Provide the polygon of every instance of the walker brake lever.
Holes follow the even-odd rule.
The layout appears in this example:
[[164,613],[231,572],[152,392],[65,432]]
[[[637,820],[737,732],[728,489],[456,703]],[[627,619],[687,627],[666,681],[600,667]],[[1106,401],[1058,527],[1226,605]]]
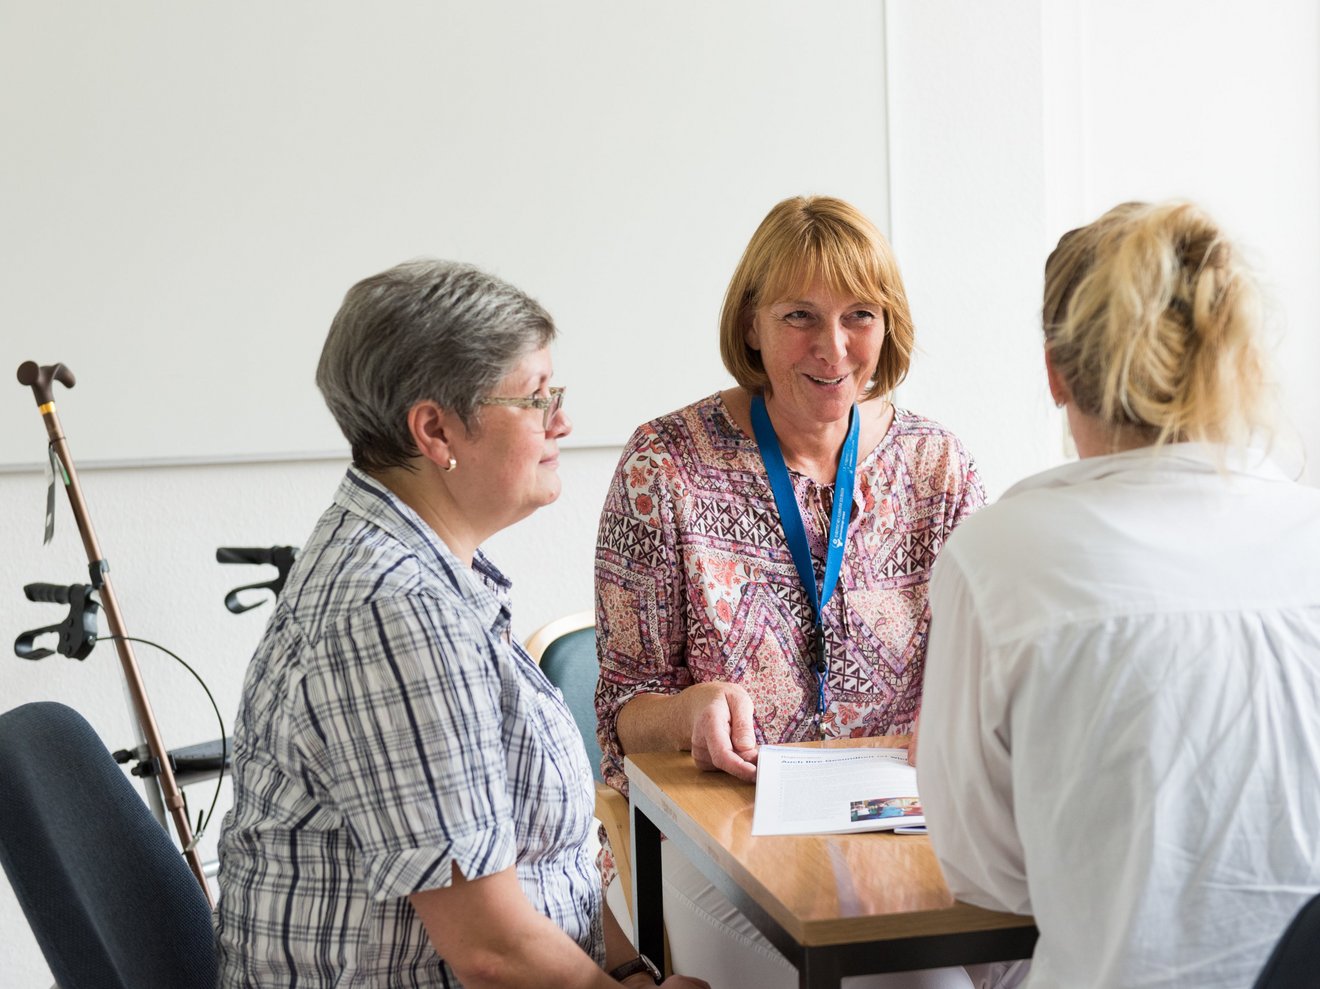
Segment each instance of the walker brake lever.
[[229,591],[224,598],[225,607],[234,614],[239,614],[263,604],[264,600],[257,600],[245,603],[239,598],[240,592],[269,590],[273,597],[277,597],[284,585],[297,554],[297,548],[290,546],[278,546],[267,548],[221,547],[216,550],[216,560],[220,563],[267,564],[276,566],[277,576],[269,581],[240,586]]
[[[29,601],[69,605],[69,613],[62,622],[22,633],[15,639],[14,650],[17,657],[35,661],[51,656],[56,652],[74,659],[83,660],[91,653],[97,641],[100,605],[95,596],[95,588],[89,584],[58,585],[45,583],[26,584],[23,591]],[[58,634],[58,643],[55,650],[35,646],[36,639],[50,633]]]

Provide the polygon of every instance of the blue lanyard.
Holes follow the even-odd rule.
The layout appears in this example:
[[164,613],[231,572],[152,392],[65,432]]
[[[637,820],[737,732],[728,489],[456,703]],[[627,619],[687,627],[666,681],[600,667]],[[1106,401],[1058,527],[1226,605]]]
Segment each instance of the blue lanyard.
[[812,557],[801,514],[780,446],[762,397],[758,395],[751,400],[751,417],[754,432],[793,561],[813,609],[814,625],[814,670],[818,679],[817,711],[823,716],[827,703],[826,684],[827,661],[823,621],[824,609],[834,591],[843,557],[852,506],[859,439],[859,412],[855,403],[852,409],[848,434],[840,454],[836,474],[825,567],[821,587],[817,588]]

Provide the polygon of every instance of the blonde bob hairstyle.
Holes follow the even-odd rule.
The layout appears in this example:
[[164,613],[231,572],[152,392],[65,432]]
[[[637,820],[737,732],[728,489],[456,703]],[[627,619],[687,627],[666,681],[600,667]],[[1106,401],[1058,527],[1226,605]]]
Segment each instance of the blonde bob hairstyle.
[[1260,336],[1262,313],[1255,282],[1233,246],[1203,209],[1186,202],[1151,204],[1133,202],[1116,206],[1093,223],[1065,234],[1046,262],[1042,321],[1049,360],[1080,410],[1120,432],[1134,433],[1155,446],[1177,441],[1200,441],[1226,446],[1244,446],[1256,432],[1270,430],[1270,394]]
[[724,365],[740,386],[753,395],[769,391],[769,381],[759,352],[747,345],[746,335],[758,307],[798,295],[820,279],[833,291],[877,306],[885,320],[885,338],[863,400],[887,395],[906,377],[914,343],[914,332],[909,308],[898,266],[888,243],[872,223],[852,205],[835,198],[817,196],[788,198],[772,208],[754,233],[732,277],[726,293],[720,321],[720,348]]

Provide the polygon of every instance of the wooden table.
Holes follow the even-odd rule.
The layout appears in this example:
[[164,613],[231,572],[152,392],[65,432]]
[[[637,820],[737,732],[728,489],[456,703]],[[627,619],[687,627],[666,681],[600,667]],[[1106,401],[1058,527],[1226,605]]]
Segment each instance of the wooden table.
[[[1025,958],[1031,954],[1037,934],[1032,918],[984,910],[952,899],[927,837],[874,834],[751,837],[755,787],[723,774],[697,771],[688,752],[635,754],[625,760],[630,784],[635,907],[639,950],[655,960],[663,956],[661,841],[662,832],[798,968],[800,988],[838,987],[843,976]],[[903,745],[905,737],[806,743],[810,745]]]

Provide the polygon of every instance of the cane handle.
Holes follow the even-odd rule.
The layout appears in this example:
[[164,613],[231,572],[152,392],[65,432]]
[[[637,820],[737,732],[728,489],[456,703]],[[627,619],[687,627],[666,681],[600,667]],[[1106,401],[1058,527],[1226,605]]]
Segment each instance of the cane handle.
[[74,387],[76,378],[70,368],[60,363],[40,366],[31,360],[20,365],[17,372],[17,379],[21,385],[32,388],[39,408],[53,402],[53,381],[57,381],[68,388]]

